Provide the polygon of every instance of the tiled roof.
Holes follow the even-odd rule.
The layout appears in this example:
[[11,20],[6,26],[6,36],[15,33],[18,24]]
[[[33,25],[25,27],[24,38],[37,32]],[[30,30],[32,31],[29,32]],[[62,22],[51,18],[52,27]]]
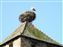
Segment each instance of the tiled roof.
[[41,31],[39,30],[35,27],[34,26],[32,23],[27,23],[25,22],[21,24],[20,27],[19,27],[11,34],[4,40],[1,44],[5,43],[10,40],[17,36],[22,35],[26,36],[39,40],[44,41],[55,44],[59,45],[61,45],[46,35]]

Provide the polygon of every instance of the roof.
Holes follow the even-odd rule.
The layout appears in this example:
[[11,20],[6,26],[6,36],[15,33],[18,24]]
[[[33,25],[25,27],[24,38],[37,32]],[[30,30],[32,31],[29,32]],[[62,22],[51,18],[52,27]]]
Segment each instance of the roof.
[[39,40],[44,41],[55,44],[59,45],[61,45],[46,35],[41,31],[36,28],[33,24],[29,22],[30,23],[25,22],[23,23],[11,34],[5,39],[4,40],[1,44],[1,46],[4,42],[5,43],[10,40],[17,36],[22,35],[33,38]]

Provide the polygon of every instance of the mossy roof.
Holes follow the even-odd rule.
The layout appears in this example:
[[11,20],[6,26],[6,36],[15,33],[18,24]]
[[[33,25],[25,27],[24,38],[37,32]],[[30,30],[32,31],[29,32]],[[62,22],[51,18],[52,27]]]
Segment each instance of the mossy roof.
[[41,31],[36,28],[32,23],[27,23],[25,22],[23,23],[12,33],[6,38],[5,38],[3,42],[2,40],[1,46],[4,42],[5,43],[10,40],[17,36],[22,35],[26,36],[39,40],[44,41],[55,44],[59,45],[61,45],[46,35]]

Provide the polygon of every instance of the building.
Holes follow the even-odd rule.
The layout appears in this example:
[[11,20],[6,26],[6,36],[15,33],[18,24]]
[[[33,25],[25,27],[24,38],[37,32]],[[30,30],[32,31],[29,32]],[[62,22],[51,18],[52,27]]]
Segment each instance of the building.
[[63,46],[52,39],[39,30],[30,22],[23,22],[17,29],[4,40],[0,45],[0,47],[63,47]]
[[15,30],[17,31],[15,31],[9,36],[1,43],[0,47],[62,47],[60,44],[50,38],[42,32],[35,27],[34,26],[32,23],[27,23],[25,22],[21,24],[22,25]]

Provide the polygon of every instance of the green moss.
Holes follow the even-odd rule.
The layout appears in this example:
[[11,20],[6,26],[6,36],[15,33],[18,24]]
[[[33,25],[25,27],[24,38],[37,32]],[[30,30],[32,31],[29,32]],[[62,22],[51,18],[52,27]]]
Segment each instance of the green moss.
[[60,44],[58,43],[49,37],[39,30],[32,25],[33,26],[28,26],[27,25],[26,30],[28,30],[29,34],[37,38],[37,39],[49,42],[57,44]]
[[[23,35],[34,38],[39,40],[48,42],[60,45],[60,44],[55,41],[46,35],[42,32],[36,28],[31,24],[27,25],[25,30],[24,31],[22,35]],[[4,38],[4,42],[3,40],[1,44],[0,42],[0,45],[8,41],[14,37],[19,36],[17,35],[21,35],[22,31],[21,33],[21,28],[23,28],[21,25],[18,29],[18,30],[17,30],[11,34],[5,39]],[[19,30],[19,32],[17,31]]]

